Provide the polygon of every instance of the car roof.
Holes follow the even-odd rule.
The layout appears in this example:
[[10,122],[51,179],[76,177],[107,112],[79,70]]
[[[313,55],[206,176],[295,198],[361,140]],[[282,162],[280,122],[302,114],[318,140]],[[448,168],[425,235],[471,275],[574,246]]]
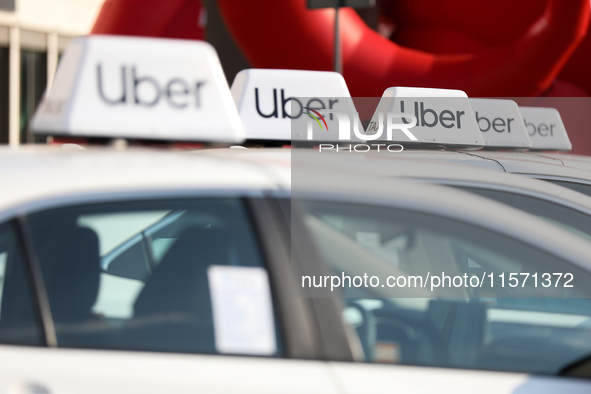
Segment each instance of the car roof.
[[[215,149],[190,152],[177,152],[136,149],[119,150],[113,149],[66,150],[49,147],[28,147],[16,149],[0,149],[0,181],[12,191],[0,195],[0,219],[5,220],[20,213],[30,212],[55,206],[122,199],[163,196],[178,197],[185,193],[189,196],[206,189],[215,194],[220,192],[262,196],[272,193],[291,193],[298,197],[328,199],[335,201],[376,204],[424,212],[470,223],[513,237],[574,262],[591,272],[591,263],[587,260],[591,253],[591,245],[568,232],[524,212],[476,195],[443,186],[419,183],[400,179],[395,182],[384,182],[382,177],[343,171],[330,165],[331,158],[311,150],[300,150],[296,153],[286,149]],[[286,179],[289,172],[291,180]]]
[[591,251],[590,243],[562,229],[534,216],[495,201],[453,188],[416,182],[399,178],[391,182],[384,182],[383,176],[374,176],[370,173],[362,174],[339,170],[330,164],[330,155],[321,155],[311,150],[300,154],[292,152],[292,193],[295,197],[304,196],[309,199],[317,199],[382,205],[423,212],[472,224],[515,238],[553,254],[562,256],[589,270],[591,266],[588,256]]
[[[354,172],[365,171],[371,171],[373,176],[425,179],[450,185],[465,186],[473,186],[520,193],[530,195],[548,200],[591,214],[591,199],[585,195],[561,186],[531,178],[472,165],[462,165],[465,156],[469,160],[480,161],[484,160],[456,152],[435,152],[438,159],[431,160],[431,155],[424,151],[415,151],[417,155],[395,154],[387,152],[377,152],[373,151],[351,155],[343,155],[328,150],[327,154],[332,155],[331,160],[324,162],[332,166],[339,166],[341,170]],[[289,167],[290,163],[286,158],[285,152],[266,149],[250,149],[241,156],[246,160],[263,162],[274,161]],[[321,157],[317,154],[306,154],[307,160],[314,161]],[[224,154],[225,150],[211,150],[216,154]],[[452,161],[444,160],[443,157],[451,157]]]
[[540,175],[562,177],[587,181],[591,181],[591,166],[579,165],[573,162],[570,165],[557,158],[534,153],[522,152],[494,152],[480,151],[475,153],[480,157],[498,162],[503,167],[506,172],[533,175]]
[[591,170],[591,157],[587,156],[572,154],[561,153],[547,152],[540,152],[535,155],[541,156],[555,160],[566,166],[583,169]]
[[535,154],[542,156],[551,158],[562,161],[565,160],[570,160],[584,162],[591,163],[591,156],[576,154],[570,153],[548,152],[539,152]]
[[[371,203],[411,210],[415,210],[466,222],[511,236],[550,252],[564,256],[568,255],[587,269],[591,268],[588,258],[591,252],[591,244],[562,229],[524,212],[497,202],[463,191],[438,185],[420,183],[393,177],[394,182],[384,182],[383,173],[350,171],[345,167],[341,166],[342,162],[356,163],[356,157],[361,155],[340,154],[322,155],[317,151],[308,149],[250,149],[239,152],[243,159],[262,163],[282,157],[284,161],[289,157],[291,161],[291,174],[292,194],[297,197],[315,198],[358,203]],[[209,150],[207,154],[221,157],[228,154],[228,150]],[[520,182],[521,176],[511,176],[513,182]],[[434,163],[424,163],[425,172],[428,165],[432,171]],[[448,164],[460,170],[463,166]],[[581,195],[575,198],[588,199]],[[524,183],[532,184],[526,178]],[[472,169],[482,174],[480,169]],[[494,175],[495,171],[485,171]]]
[[[470,166],[461,165],[456,162],[446,162],[422,159],[410,158],[406,155],[393,154],[386,152],[379,153],[375,152],[359,153],[352,155],[343,155],[329,151],[330,159],[324,157],[311,150],[248,149],[241,152],[241,158],[253,162],[266,163],[271,162],[280,164],[284,170],[282,175],[291,175],[291,151],[303,158],[307,166],[315,166],[327,170],[329,166],[338,171],[344,171],[350,174],[362,172],[364,176],[381,177],[406,178],[425,180],[430,180],[447,185],[472,186],[519,193],[545,199],[583,212],[591,215],[591,199],[587,196],[567,188],[524,176]],[[207,151],[210,153],[222,157],[232,153],[225,149]],[[416,156],[426,158],[430,156],[423,153]]]
[[[371,171],[376,175],[380,174],[384,176],[412,178],[430,180],[448,185],[471,186],[514,192],[530,195],[559,203],[591,214],[591,199],[585,195],[563,187],[539,180],[519,175],[470,166],[460,165],[455,162],[445,162],[407,158],[403,155],[384,153],[369,152],[365,154],[357,154],[340,161],[339,165],[353,170],[364,170]],[[340,159],[344,158],[341,154]]]
[[568,160],[558,155],[550,155],[545,153],[527,152],[516,152],[486,151],[482,150],[474,151],[445,151],[423,150],[406,150],[396,154],[400,157],[441,161],[495,170],[524,175],[554,177],[581,181],[585,183],[591,182],[591,166],[585,163],[578,157]]
[[138,195],[148,190],[165,194],[165,190],[188,190],[196,188],[214,190],[238,190],[244,193],[260,193],[265,190],[280,190],[290,186],[281,183],[281,179],[271,177],[257,166],[229,157],[223,159],[205,155],[193,157],[183,153],[151,149],[129,149],[121,150],[110,148],[77,149],[73,150],[44,146],[28,146],[16,148],[0,148],[0,183],[11,192],[0,194],[0,211],[4,211],[27,204],[30,211],[32,203],[44,201],[43,205],[59,205],[73,199],[90,201],[104,198],[110,194]]
[[500,171],[504,170],[502,166],[494,160],[490,160],[477,155],[478,151],[456,151],[436,150],[406,149],[401,152],[395,153],[398,157],[412,159],[432,160],[449,162]]
[[247,163],[263,172],[280,184],[288,188],[291,183],[291,149],[283,148],[262,148],[250,149],[233,147],[233,148],[208,149],[192,151],[186,153],[203,157],[205,156],[214,157],[224,161],[231,160],[239,160]]

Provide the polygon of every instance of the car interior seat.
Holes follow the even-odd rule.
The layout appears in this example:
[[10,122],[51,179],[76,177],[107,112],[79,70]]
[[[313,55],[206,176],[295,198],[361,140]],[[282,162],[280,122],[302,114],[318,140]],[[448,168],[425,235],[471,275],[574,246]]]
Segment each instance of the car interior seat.
[[98,316],[91,311],[98,295],[100,280],[100,262],[99,241],[95,232],[91,229],[80,227],[76,224],[75,218],[64,218],[60,222],[44,229],[37,229],[45,232],[44,236],[36,239],[43,239],[42,243],[38,244],[36,250],[42,269],[43,277],[57,334],[58,343],[63,346],[84,344],[92,346],[97,335],[104,334],[106,327]]
[[214,326],[207,272],[209,265],[228,265],[228,239],[221,230],[190,227],[183,231],[162,259],[136,300],[134,306],[134,316],[129,323],[129,338],[131,346],[141,346],[144,350],[147,346],[155,350],[187,352],[215,352]]
[[75,223],[70,223],[54,229],[46,235],[46,239],[38,248],[38,257],[41,263],[44,280],[51,306],[52,313],[55,321],[77,321],[91,319],[97,317],[90,311],[96,300],[98,293],[100,278],[99,249],[99,243],[97,235],[92,229],[78,227]]

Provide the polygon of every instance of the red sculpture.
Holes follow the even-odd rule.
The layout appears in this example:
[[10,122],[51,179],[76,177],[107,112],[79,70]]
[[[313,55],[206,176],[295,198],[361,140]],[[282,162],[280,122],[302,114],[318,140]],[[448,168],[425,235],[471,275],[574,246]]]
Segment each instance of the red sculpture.
[[112,34],[157,37],[195,39],[203,40],[205,23],[204,8],[199,0],[105,0],[92,30],[91,34]]
[[[353,97],[380,96],[388,86],[407,86],[462,89],[471,97],[512,97],[545,96],[570,97],[591,96],[591,36],[589,32],[590,0],[381,0],[380,18],[383,26],[390,26],[394,32],[387,38],[367,26],[354,10],[345,8],[340,11],[341,34],[343,53],[343,73]],[[334,9],[307,10],[306,0],[217,0],[217,4],[229,30],[253,67],[325,70],[332,70]],[[199,0],[106,0],[92,32],[96,34],[115,34],[204,39],[204,29],[198,22],[204,11]],[[579,110],[585,103],[563,100],[555,105],[569,118],[563,116],[576,153],[591,153],[591,135],[587,132],[591,120],[591,111]]]
[[[382,15],[392,21],[396,27],[392,41],[369,28],[352,9],[341,9],[341,36],[343,48],[343,73],[353,96],[380,96],[386,86],[412,86],[464,89],[470,96],[525,96],[540,95],[548,89],[587,32],[590,11],[588,0],[497,0],[493,1],[457,0],[392,0],[383,2]],[[218,6],[232,34],[253,66],[273,68],[298,68],[327,70],[331,68],[334,10],[307,10],[305,0],[218,0]]]
[[[352,94],[356,96],[379,96],[388,86],[418,86],[462,89],[472,96],[533,96],[543,94],[574,96],[591,95],[591,80],[587,75],[591,61],[591,38],[586,38],[590,13],[588,0],[444,0],[382,0],[381,20],[396,27],[390,40],[370,29],[352,9],[340,10],[344,74]],[[334,10],[307,10],[305,0],[217,0],[218,6],[231,32],[253,67],[331,70],[332,64],[333,26]],[[120,34],[203,39],[203,28],[197,25],[202,6],[198,0],[107,0],[91,33],[98,34]],[[581,41],[581,46],[569,64],[565,65]]]

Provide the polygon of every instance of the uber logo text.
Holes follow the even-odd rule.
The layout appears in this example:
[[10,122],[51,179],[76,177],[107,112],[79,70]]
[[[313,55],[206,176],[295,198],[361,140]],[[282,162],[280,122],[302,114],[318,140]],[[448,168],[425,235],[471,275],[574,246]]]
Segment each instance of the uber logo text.
[[[465,111],[455,111],[455,113],[446,109],[438,113],[434,110],[425,106],[425,102],[414,102],[414,116],[405,114],[405,104],[404,100],[400,100],[400,110],[404,117],[399,116],[405,125],[412,123],[404,118],[415,118],[413,125],[430,128],[437,127],[439,124],[446,129],[453,128],[462,129],[461,118],[465,115]],[[380,120],[379,125],[371,121],[368,127],[368,131],[375,131],[383,121]]]
[[481,131],[482,132],[486,132],[492,129],[493,130],[498,133],[506,132],[511,134],[511,122],[514,121],[514,118],[502,118],[498,117],[491,120],[485,116],[480,116],[478,110],[475,113],[477,123]]
[[558,125],[554,124],[548,124],[544,123],[536,124],[529,122],[525,119],[524,120],[525,124],[529,135],[533,137],[536,133],[542,137],[553,137],[554,129]]
[[[107,97],[104,90],[103,83],[103,71],[102,66],[99,62],[96,67],[97,75],[97,83],[98,93],[102,101],[110,105],[117,105],[131,103],[139,106],[150,107],[155,106],[161,99],[164,96],[169,105],[175,108],[182,109],[191,106],[197,108],[201,107],[201,89],[206,82],[204,80],[189,82],[181,78],[173,78],[161,85],[154,77],[147,75],[138,76],[136,66],[131,66],[129,70],[127,66],[123,65],[120,70],[121,75],[120,79],[121,87],[118,94]],[[128,94],[128,73],[132,84],[131,94]]]
[[[275,87],[273,90],[273,111],[269,113],[263,113],[260,107],[259,98],[259,89],[258,87],[254,89],[255,95],[255,107],[258,114],[264,118],[279,118],[279,107],[281,108],[281,119],[286,118],[297,119],[304,113],[304,109],[307,108],[318,110],[326,109],[327,105],[319,98],[312,98],[307,101],[306,105],[303,105],[301,101],[294,97],[285,97],[285,93],[284,89],[280,89],[280,101],[281,105],[278,107],[277,90]],[[297,113],[288,114],[286,110],[286,105],[289,101],[293,101],[293,103],[297,103],[299,107]],[[335,104],[340,100],[337,99],[328,99],[328,108],[332,109]],[[292,108],[295,105],[291,104]],[[330,119],[332,120],[332,114]]]

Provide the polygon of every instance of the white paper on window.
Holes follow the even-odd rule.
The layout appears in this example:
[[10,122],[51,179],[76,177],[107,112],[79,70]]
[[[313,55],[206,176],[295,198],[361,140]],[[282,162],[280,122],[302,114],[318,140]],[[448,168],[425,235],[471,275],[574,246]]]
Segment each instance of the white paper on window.
[[266,269],[259,267],[218,266],[213,265],[208,268],[208,278],[212,304],[216,348],[219,353],[262,355],[273,355],[276,351],[276,342],[272,302],[269,281]]

